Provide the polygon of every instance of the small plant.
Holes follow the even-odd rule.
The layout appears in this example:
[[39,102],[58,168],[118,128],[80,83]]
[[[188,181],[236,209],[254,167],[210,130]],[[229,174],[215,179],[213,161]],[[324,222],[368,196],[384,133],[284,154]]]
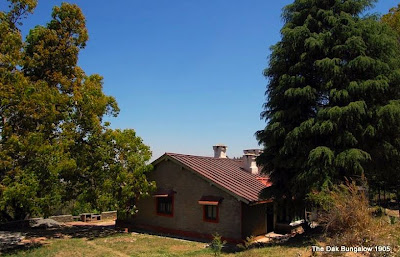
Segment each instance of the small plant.
[[396,225],[397,220],[395,216],[389,216],[389,220],[390,224],[394,225],[395,223]]
[[217,232],[212,235],[213,237],[213,239],[210,245],[210,247],[215,256],[220,256],[223,247],[226,243],[226,241],[222,241],[222,238]]
[[379,206],[378,206],[374,212],[374,215],[377,217],[381,217],[383,216],[385,212],[383,208]]
[[253,244],[254,240],[254,236],[249,236],[251,237],[246,237],[246,240],[243,240],[243,243],[238,244],[237,247],[243,250],[245,250],[249,249],[252,244]]

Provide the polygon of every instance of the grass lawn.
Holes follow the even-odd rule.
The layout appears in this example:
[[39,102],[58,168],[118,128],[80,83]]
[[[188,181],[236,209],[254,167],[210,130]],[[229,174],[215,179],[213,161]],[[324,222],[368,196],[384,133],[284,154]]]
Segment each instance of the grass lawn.
[[[205,243],[182,240],[146,234],[136,233],[124,233],[115,229],[111,226],[81,226],[77,227],[69,227],[58,230],[32,230],[26,234],[26,240],[38,240],[36,241],[30,241],[29,248],[20,249],[10,253],[4,254],[4,256],[35,256],[39,257],[54,256],[60,257],[79,256],[120,256],[124,257],[129,256],[148,257],[197,256],[214,256],[212,250],[206,247]],[[304,233],[291,238],[285,243],[266,246],[234,253],[222,253],[221,256],[255,257],[263,256],[280,257],[278,256],[288,257],[313,256],[311,250],[311,245],[317,245],[322,246],[327,245],[325,239],[321,237],[321,232],[316,231],[308,233]],[[387,216],[374,219],[374,222],[382,222],[384,235],[381,239],[382,245],[387,245],[390,241],[395,251],[386,256],[400,256],[400,221],[393,225],[388,225],[389,220]],[[346,256],[363,256],[365,255],[351,254]]]
[[[86,238],[74,238],[54,239],[46,240],[40,246],[26,250],[21,250],[4,256],[35,256],[39,257],[52,256],[62,257],[77,256],[135,256],[142,257],[195,256],[214,256],[212,252],[209,248],[205,248],[206,244],[201,243],[174,239],[144,234],[128,233],[124,234],[118,234],[90,240]],[[235,253],[224,253],[220,256],[247,256],[251,257],[262,256],[311,256],[311,248],[309,245],[305,246],[288,244],[290,245],[272,246]]]

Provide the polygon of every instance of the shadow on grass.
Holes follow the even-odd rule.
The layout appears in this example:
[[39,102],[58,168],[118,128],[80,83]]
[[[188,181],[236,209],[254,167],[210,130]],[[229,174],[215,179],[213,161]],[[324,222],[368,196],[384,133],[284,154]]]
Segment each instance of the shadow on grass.
[[264,248],[274,246],[281,246],[287,248],[311,248],[311,246],[315,245],[315,242],[319,240],[323,234],[323,229],[320,227],[311,229],[311,228],[306,229],[302,234],[298,234],[294,236],[287,235],[282,238],[273,239],[272,241],[264,243],[258,242],[260,243],[253,243],[246,249],[239,247],[229,248],[223,250],[227,253],[234,252],[238,252],[245,251],[256,248]]
[[150,235],[155,236],[162,237],[179,240],[189,241],[193,242],[206,243],[210,243],[211,241],[211,239],[199,238],[189,237],[181,236],[173,234],[164,233],[147,230],[136,228],[129,228],[129,232],[137,233],[139,234]]
[[30,244],[24,244],[18,245],[4,249],[0,251],[0,255],[9,254],[15,254],[21,251],[28,251],[36,249],[42,247],[42,244],[40,243],[34,243]]
[[304,247],[308,247],[312,248],[310,247],[316,244],[314,243],[319,240],[323,234],[323,228],[321,227],[318,227],[314,228],[310,228],[306,229],[304,233],[300,234],[288,239],[286,242],[282,243],[285,247],[293,248]]
[[45,243],[47,239],[81,238],[85,238],[89,240],[106,237],[122,233],[122,231],[113,225],[88,225],[84,225],[62,226],[58,228],[35,228],[15,229],[7,231],[1,231],[0,240],[0,255],[5,254],[18,253],[16,252],[29,250],[41,247]]

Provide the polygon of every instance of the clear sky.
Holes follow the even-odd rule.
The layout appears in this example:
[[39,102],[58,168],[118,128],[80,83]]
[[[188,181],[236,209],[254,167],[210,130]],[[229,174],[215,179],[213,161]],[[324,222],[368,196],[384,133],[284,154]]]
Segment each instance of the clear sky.
[[[289,0],[274,1],[270,0],[124,0],[113,1],[98,0],[74,0],[70,1],[79,5],[86,17],[89,36],[87,47],[80,53],[79,64],[87,74],[98,73],[104,77],[104,92],[115,97],[121,110],[119,117],[110,119],[113,128],[133,128],[144,141],[153,150],[153,159],[157,158],[165,152],[173,152],[209,156],[213,155],[212,144],[223,143],[228,146],[227,155],[231,157],[241,156],[243,149],[259,147],[253,133],[265,127],[265,122],[259,118],[265,98],[264,93],[267,82],[261,73],[268,63],[269,47],[277,42],[280,38],[279,32],[282,26],[281,8],[293,1]],[[52,6],[61,4],[60,0],[40,0],[34,14],[25,19],[22,29],[24,35],[37,24],[45,25],[50,19]],[[398,4],[399,0],[380,0],[371,12],[387,13],[390,8]],[[1,0],[0,8],[4,9],[5,1]]]

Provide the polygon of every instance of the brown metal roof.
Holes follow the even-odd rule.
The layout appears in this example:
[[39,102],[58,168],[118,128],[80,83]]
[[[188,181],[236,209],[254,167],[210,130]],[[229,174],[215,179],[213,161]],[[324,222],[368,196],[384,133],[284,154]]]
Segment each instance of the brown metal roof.
[[215,184],[216,186],[246,202],[255,202],[260,200],[259,195],[260,191],[270,185],[270,183],[266,185],[256,179],[261,177],[260,176],[254,175],[242,168],[242,162],[227,158],[217,158],[170,153],[166,153],[153,163],[156,164],[165,158],[169,157],[178,162],[183,166],[191,170],[207,180]]

